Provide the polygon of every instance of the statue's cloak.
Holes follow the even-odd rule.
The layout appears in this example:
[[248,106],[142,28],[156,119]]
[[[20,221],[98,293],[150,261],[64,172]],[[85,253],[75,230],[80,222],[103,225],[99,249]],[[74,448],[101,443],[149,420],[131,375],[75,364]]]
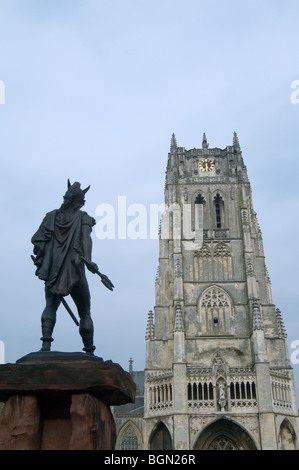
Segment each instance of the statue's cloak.
[[83,254],[82,249],[82,225],[89,225],[91,229],[95,222],[87,213],[79,210],[71,214],[66,215],[59,210],[55,210],[46,214],[38,230],[33,236],[31,240],[34,246],[33,251],[35,255],[36,274],[40,279],[45,281],[45,284],[53,294],[64,296],[68,295],[75,283],[79,280],[80,274],[84,268],[81,258]]

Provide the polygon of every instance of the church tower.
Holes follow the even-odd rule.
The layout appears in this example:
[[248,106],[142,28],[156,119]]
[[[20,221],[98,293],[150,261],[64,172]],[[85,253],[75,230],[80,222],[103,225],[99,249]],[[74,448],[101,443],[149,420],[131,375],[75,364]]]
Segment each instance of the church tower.
[[286,336],[281,313],[272,300],[271,285],[265,262],[262,236],[252,202],[251,189],[237,136],[234,132],[232,144],[224,149],[210,148],[204,133],[201,148],[188,150],[177,146],[175,135],[172,136],[166,172],[165,193],[165,209],[162,216],[159,238],[159,263],[156,281],[156,295],[154,311],[149,312],[146,335],[146,353],[143,434],[144,448],[185,450],[208,449],[275,449],[298,448],[297,409],[293,374],[288,355]]

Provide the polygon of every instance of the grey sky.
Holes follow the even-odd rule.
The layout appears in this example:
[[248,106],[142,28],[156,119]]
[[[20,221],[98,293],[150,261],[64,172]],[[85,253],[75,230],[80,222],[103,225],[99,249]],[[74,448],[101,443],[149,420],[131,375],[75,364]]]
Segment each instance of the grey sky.
[[[0,80],[5,84],[5,104],[0,105],[2,220],[0,340],[5,342],[6,362],[13,362],[23,355],[40,347],[40,315],[44,305],[42,282],[35,277],[30,255],[32,250],[30,240],[45,213],[60,206],[68,178],[92,186],[87,195],[86,209],[92,216],[101,202],[117,206],[118,196],[126,196],[128,205],[138,202],[146,207],[163,202],[164,177],[171,136],[175,132],[178,144],[187,148],[200,147],[204,131],[211,147],[231,146],[234,130],[238,133],[253,190],[253,202],[263,234],[266,259],[272,283],[274,303],[282,310],[290,344],[299,337],[297,290],[298,268],[298,245],[294,239],[298,230],[298,128],[299,106],[291,103],[291,82],[299,80],[298,57],[298,1],[236,0],[76,0],[43,1],[37,0],[0,0]],[[158,240],[98,240],[94,233],[94,259],[117,287],[113,293],[104,288],[97,277],[87,274],[91,289],[97,354],[127,367],[129,358],[133,357],[135,370],[144,368],[144,337],[148,310],[154,307],[154,283],[158,260]],[[53,347],[58,350],[81,350],[82,345],[76,328],[60,306]],[[298,389],[299,383],[299,363],[294,368]]]

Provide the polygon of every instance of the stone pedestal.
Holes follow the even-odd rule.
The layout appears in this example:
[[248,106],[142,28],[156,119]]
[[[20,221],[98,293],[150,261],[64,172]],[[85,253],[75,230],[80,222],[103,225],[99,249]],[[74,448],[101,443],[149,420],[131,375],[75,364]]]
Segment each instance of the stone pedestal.
[[110,361],[104,361],[100,358],[82,353],[39,352],[29,354],[13,364],[0,365],[0,401],[6,402],[0,417],[0,450],[113,450],[116,438],[115,425],[110,406],[134,402],[136,387],[129,374],[118,365]]

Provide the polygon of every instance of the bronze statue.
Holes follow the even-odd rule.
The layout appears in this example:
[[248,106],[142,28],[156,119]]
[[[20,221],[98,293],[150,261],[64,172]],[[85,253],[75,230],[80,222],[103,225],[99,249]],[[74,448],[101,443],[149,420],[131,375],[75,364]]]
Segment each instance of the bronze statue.
[[68,188],[64,196],[64,201],[60,208],[47,213],[39,228],[30,241],[35,245],[33,250],[35,257],[32,257],[37,268],[35,273],[41,280],[45,281],[45,291],[46,305],[41,317],[42,335],[42,346],[41,351],[51,351],[52,335],[56,321],[56,313],[61,301],[76,321],[64,298],[70,294],[77,308],[80,320],[78,324],[84,347],[84,351],[89,354],[93,354],[95,347],[93,343],[94,332],[92,319],[90,313],[90,296],[89,287],[86,279],[84,266],[93,273],[97,273],[101,278],[103,282],[111,291],[114,287],[110,280],[98,271],[98,266],[91,260],[92,248],[91,231],[96,221],[85,212],[80,210],[85,202],[84,197],[90,186],[82,190],[79,182],[71,184],[68,179]]

